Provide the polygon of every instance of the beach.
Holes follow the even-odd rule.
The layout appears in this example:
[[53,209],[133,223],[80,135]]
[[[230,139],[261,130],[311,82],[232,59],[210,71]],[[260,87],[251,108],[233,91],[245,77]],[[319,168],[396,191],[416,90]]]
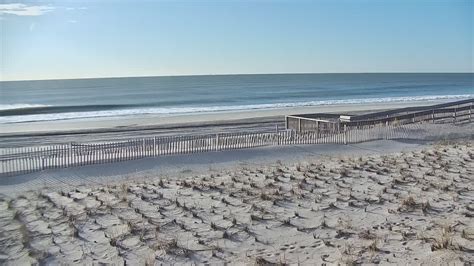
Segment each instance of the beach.
[[147,128],[167,125],[206,124],[232,120],[260,119],[271,117],[282,117],[290,114],[331,112],[342,113],[386,109],[410,106],[426,105],[472,98],[472,73],[363,73],[355,74],[280,74],[258,75],[220,75],[157,77],[139,77],[25,81],[0,81],[2,96],[0,100],[0,135],[54,132],[120,130],[132,128]]
[[255,265],[274,263],[311,265],[318,264],[390,263],[403,264],[465,264],[473,261],[474,242],[473,221],[473,178],[474,166],[473,141],[418,142],[379,141],[350,145],[307,145],[291,147],[268,147],[259,149],[176,156],[105,165],[46,171],[25,176],[17,182],[2,180],[0,207],[1,260],[6,264],[51,263],[77,263],[146,264],[225,263]]
[[225,133],[230,132],[271,132],[285,127],[284,120],[286,115],[310,113],[342,113],[357,114],[403,107],[430,105],[448,102],[446,99],[437,101],[415,102],[398,102],[382,104],[378,103],[368,104],[346,104],[306,107],[273,109],[269,110],[254,110],[217,113],[162,116],[144,114],[131,117],[109,117],[92,119],[47,121],[41,122],[30,122],[7,124],[0,124],[0,143],[1,147],[33,145],[60,144],[72,142],[96,142],[114,140],[122,140],[139,137]]
[[[249,265],[296,264],[308,265],[331,264],[465,264],[474,260],[473,185],[474,181],[473,125],[469,123],[460,125],[420,123],[405,138],[379,140],[346,144],[288,145],[214,151],[199,153],[167,155],[121,162],[57,169],[49,169],[22,175],[3,176],[0,181],[0,262],[7,265],[50,264],[99,264],[124,265],[214,264]],[[220,132],[270,132],[284,126],[284,115],[317,110],[304,108],[230,114],[189,115],[168,120],[145,116],[120,120],[74,121],[25,123],[18,126],[31,127],[32,131],[4,133],[0,139],[2,146],[30,146],[74,142],[85,143],[153,136],[193,135]],[[374,110],[387,110],[387,105],[348,105],[319,108],[319,112],[365,113]],[[78,123],[79,130],[67,123]]]
[[474,85],[471,1],[365,1],[8,1],[0,3],[1,42],[0,79],[0,265],[267,265],[474,265]]
[[[456,124],[456,111],[449,111],[447,121],[435,122],[434,117],[416,123],[392,127],[383,134],[380,125],[367,130],[370,141],[347,141],[345,132],[337,142],[320,138],[318,144],[307,145],[307,138],[297,143],[285,128],[285,115],[310,113],[362,114],[389,109],[445,103],[457,98],[464,99],[467,94],[396,101],[391,97],[371,98],[355,103],[340,102],[305,106],[304,102],[293,103],[291,107],[278,107],[277,102],[266,108],[229,108],[222,111],[175,113],[152,113],[163,107],[153,107],[150,113],[128,114],[136,110],[125,104],[116,107],[105,105],[37,106],[3,111],[0,126],[0,147],[13,158],[17,150],[36,148],[35,161],[43,165],[30,173],[8,175],[0,177],[0,264],[12,265],[45,264],[99,264],[124,265],[216,264],[249,265],[296,264],[308,265],[333,264],[465,264],[474,261],[473,189],[474,159],[473,125],[465,113],[463,121]],[[85,165],[83,158],[94,154],[87,147],[110,142],[124,143],[132,138],[135,146],[126,146],[120,162],[106,163],[102,160]],[[193,148],[180,153],[157,140],[182,136],[188,137],[212,135],[213,148],[205,153],[199,144],[182,147]],[[224,136],[259,132],[263,136],[291,136],[250,148],[227,141]],[[79,163],[70,168],[43,167],[58,158],[80,158]],[[57,148],[60,144],[68,145],[61,157],[42,153],[47,146]],[[87,81],[67,81],[54,86],[80,84]],[[58,100],[63,104],[70,104],[69,96]],[[310,81],[304,91],[315,91]],[[152,87],[142,91],[145,96],[153,92]],[[153,140],[151,155],[146,144]],[[340,84],[335,86],[344,93],[347,89]],[[466,93],[462,83],[458,93]],[[98,84],[110,82],[99,80],[90,84]],[[211,105],[199,110],[214,110]],[[288,84],[279,91],[287,93]],[[127,94],[124,86],[119,92]],[[82,101],[88,97],[81,92]],[[74,109],[85,109],[75,114]],[[375,86],[387,88],[385,84]]]

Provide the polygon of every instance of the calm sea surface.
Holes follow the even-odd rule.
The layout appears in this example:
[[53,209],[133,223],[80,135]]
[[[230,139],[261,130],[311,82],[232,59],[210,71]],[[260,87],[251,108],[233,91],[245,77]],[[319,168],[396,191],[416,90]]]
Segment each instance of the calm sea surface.
[[146,114],[168,115],[222,112],[239,110],[264,109],[301,106],[316,106],[321,105],[405,101],[425,101],[441,99],[458,99],[474,97],[474,74],[305,74],[249,75],[186,76],[176,77],[148,77],[66,80],[0,82],[0,123],[18,123],[22,122],[126,116]]

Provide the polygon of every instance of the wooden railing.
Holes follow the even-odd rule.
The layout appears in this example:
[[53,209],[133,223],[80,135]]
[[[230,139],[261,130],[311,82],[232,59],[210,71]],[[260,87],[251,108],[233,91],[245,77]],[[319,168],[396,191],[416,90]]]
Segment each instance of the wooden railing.
[[297,133],[293,131],[285,131],[261,133],[227,133],[210,135],[190,136],[155,137],[149,138],[133,139],[125,141],[86,144],[72,143],[57,145],[29,147],[14,147],[0,149],[0,175],[5,176],[23,174],[50,169],[63,168],[126,161],[161,156],[207,152],[211,152],[267,146],[275,146],[309,144],[345,144],[384,139],[425,139],[431,135],[448,134],[457,131],[460,127],[450,124],[435,124],[417,123],[396,125],[392,124],[387,125],[382,123],[375,125],[360,125],[356,127],[347,127],[338,132],[322,134],[318,132],[309,132]]
[[309,131],[316,132],[320,135],[331,135],[339,133],[345,130],[355,130],[373,127],[383,124],[386,126],[422,123],[444,124],[449,123],[457,125],[473,122],[473,110],[474,98],[460,101],[430,106],[404,108],[355,116],[352,121],[339,120],[340,115],[334,114],[322,114],[296,115],[286,116],[286,128],[295,130],[300,133]]
[[376,124],[381,123],[390,124],[394,123],[403,124],[408,124],[418,122],[443,123],[451,123],[455,124],[464,123],[468,123],[472,122],[473,118],[473,113],[472,100],[464,105],[448,108],[423,110],[405,114],[398,114],[384,118],[368,119],[360,121],[349,122],[345,123],[349,126],[364,125]]

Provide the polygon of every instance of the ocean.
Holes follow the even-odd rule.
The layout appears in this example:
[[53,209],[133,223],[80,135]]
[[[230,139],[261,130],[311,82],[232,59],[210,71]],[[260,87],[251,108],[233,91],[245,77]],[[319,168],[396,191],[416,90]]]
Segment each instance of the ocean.
[[426,74],[401,74],[280,74],[258,75],[226,75],[114,78],[64,80],[24,81],[8,81],[0,82],[0,124],[61,120],[86,119],[132,116],[148,114],[163,116],[266,109],[290,107],[342,104],[431,101],[443,99],[461,99],[474,97],[474,73]]

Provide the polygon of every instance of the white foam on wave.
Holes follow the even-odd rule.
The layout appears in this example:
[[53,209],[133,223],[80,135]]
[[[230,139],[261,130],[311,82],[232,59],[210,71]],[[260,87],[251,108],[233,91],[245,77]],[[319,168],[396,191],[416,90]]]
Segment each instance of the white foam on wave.
[[22,109],[33,108],[50,107],[50,105],[36,104],[30,104],[21,103],[17,104],[0,104],[0,111],[11,110]]
[[220,106],[184,107],[159,108],[157,107],[129,109],[111,110],[100,111],[78,112],[55,113],[47,114],[37,114],[0,117],[0,124],[45,121],[80,119],[85,119],[107,117],[117,117],[143,115],[150,114],[166,116],[205,113],[228,112],[236,111],[253,110],[276,109],[298,107],[305,107],[329,105],[362,104],[379,103],[402,102],[430,101],[450,99],[462,99],[474,97],[474,95],[467,94],[465,95],[446,95],[424,96],[400,97],[373,98],[359,99],[327,100],[287,103],[256,104],[252,105]]

